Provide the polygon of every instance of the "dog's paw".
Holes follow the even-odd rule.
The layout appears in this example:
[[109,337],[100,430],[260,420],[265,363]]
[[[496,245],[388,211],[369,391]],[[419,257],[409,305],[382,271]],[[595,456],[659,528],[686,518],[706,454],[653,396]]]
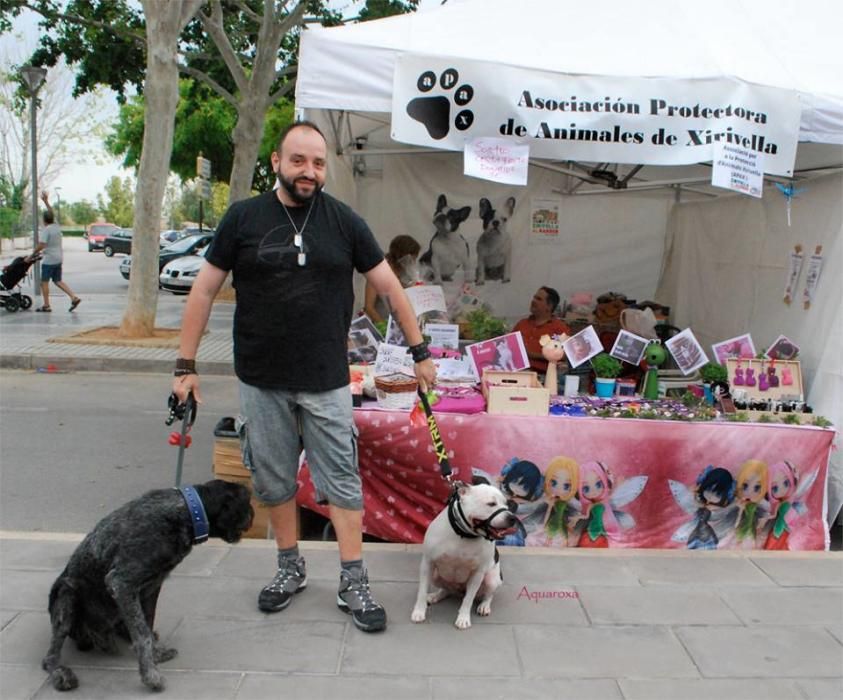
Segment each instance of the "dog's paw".
[[78,679],[73,671],[69,668],[65,666],[57,666],[50,675],[50,682],[56,690],[63,691],[68,691],[77,688],[79,684]]
[[153,690],[160,692],[164,690],[166,686],[166,681],[164,677],[157,668],[152,668],[142,675],[142,682],[148,687]]
[[463,630],[467,629],[471,627],[471,622],[470,615],[458,615],[454,625],[459,629]]
[[491,612],[491,601],[484,601],[477,605],[476,611],[479,616],[489,616]]
[[424,622],[426,618],[426,607],[424,608],[414,608],[411,615],[411,622],[417,623]]
[[[453,68],[448,68],[438,77],[433,70],[426,71],[418,77],[417,86],[419,92],[428,93],[438,88],[447,93],[443,95],[428,95],[411,99],[406,107],[407,115],[424,125],[430,137],[436,140],[441,140],[447,136],[452,125],[459,131],[465,131],[473,125],[474,115],[472,111],[465,108],[474,96],[474,88],[468,83],[459,84],[459,72]],[[451,100],[459,111],[451,121]]]
[[155,646],[153,653],[153,658],[156,663],[164,663],[176,657],[178,653],[177,649],[163,646]]

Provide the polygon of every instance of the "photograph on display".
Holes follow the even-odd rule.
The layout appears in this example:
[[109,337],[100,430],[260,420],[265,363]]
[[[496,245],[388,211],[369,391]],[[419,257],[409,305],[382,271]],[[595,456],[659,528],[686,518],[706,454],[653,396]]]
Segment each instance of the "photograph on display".
[[529,368],[529,361],[521,333],[516,332],[475,343],[466,347],[466,353],[469,358],[478,379],[482,378],[483,370],[517,371]]
[[348,338],[348,364],[358,364],[373,363],[376,357],[378,346],[383,340],[380,334],[369,317],[364,314],[354,319],[351,323]]
[[673,357],[681,371],[686,375],[690,374],[701,367],[709,361],[704,350],[689,327],[677,335],[666,341],[665,345]]
[[756,353],[754,344],[750,334],[744,334],[712,345],[712,349],[716,362],[725,366],[728,359],[747,358],[754,358]]
[[625,362],[635,365],[640,363],[647,346],[650,341],[642,337],[621,329],[611,350],[610,355]]
[[563,345],[567,359],[571,368],[575,368],[603,351],[602,345],[593,326],[589,326],[567,340]]
[[798,345],[784,335],[780,335],[766,351],[765,356],[771,359],[784,360],[793,360],[797,358],[800,349]]
[[[413,308],[420,330],[427,324],[431,323],[446,324],[450,323],[443,288],[437,285],[423,285],[406,288],[404,291]],[[408,345],[395,317],[391,313],[388,320],[385,342],[396,345]]]

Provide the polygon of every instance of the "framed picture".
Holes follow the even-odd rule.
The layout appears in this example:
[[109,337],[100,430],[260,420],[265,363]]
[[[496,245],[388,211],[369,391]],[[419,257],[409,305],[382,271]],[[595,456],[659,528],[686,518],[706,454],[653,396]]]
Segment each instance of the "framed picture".
[[712,350],[716,361],[725,367],[727,359],[734,358],[754,358],[756,353],[754,344],[750,334],[747,333],[712,345]]
[[629,332],[625,330],[621,330],[618,335],[609,355],[633,365],[637,365],[640,363],[647,346],[650,341],[645,338]]
[[800,349],[798,345],[784,335],[780,335],[767,350],[765,354],[769,359],[788,360],[792,360],[797,358]]
[[476,374],[477,378],[481,378],[485,369],[493,370],[514,371],[522,370],[529,367],[529,361],[521,333],[515,332],[466,346],[466,353]]
[[377,354],[378,345],[383,340],[380,334],[369,317],[364,314],[354,319],[351,323],[348,338],[348,364],[361,364],[374,362]]
[[685,376],[690,374],[708,362],[708,359],[704,350],[689,327],[682,331],[682,332],[666,341],[665,345],[675,360],[678,366]]
[[575,368],[593,357],[603,351],[602,345],[593,326],[588,326],[568,339],[563,345],[567,359],[571,368]]

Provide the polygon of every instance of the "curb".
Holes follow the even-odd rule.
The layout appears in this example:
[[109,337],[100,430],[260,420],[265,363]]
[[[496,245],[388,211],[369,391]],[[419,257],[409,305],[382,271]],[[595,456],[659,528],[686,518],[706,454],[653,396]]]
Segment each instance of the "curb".
[[[42,354],[0,354],[0,368],[4,369],[23,370],[62,373],[79,371],[171,374],[173,369],[173,359],[156,359],[105,357],[72,357]],[[200,361],[196,362],[199,375],[222,376],[235,376],[232,362]]]

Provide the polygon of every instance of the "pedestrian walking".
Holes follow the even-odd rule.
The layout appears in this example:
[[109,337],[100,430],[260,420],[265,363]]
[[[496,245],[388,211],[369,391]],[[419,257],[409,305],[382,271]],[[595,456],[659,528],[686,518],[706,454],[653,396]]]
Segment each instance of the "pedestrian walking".
[[36,312],[52,312],[49,296],[49,286],[50,280],[65,293],[72,300],[68,311],[73,312],[82,301],[62,279],[63,250],[62,245],[62,231],[60,225],[55,219],[55,215],[49,201],[48,194],[45,190],[41,194],[41,198],[46,208],[42,215],[44,226],[39,234],[39,244],[34,248],[34,253],[42,252],[41,267],[41,292],[43,299],[42,307],[36,308]]

